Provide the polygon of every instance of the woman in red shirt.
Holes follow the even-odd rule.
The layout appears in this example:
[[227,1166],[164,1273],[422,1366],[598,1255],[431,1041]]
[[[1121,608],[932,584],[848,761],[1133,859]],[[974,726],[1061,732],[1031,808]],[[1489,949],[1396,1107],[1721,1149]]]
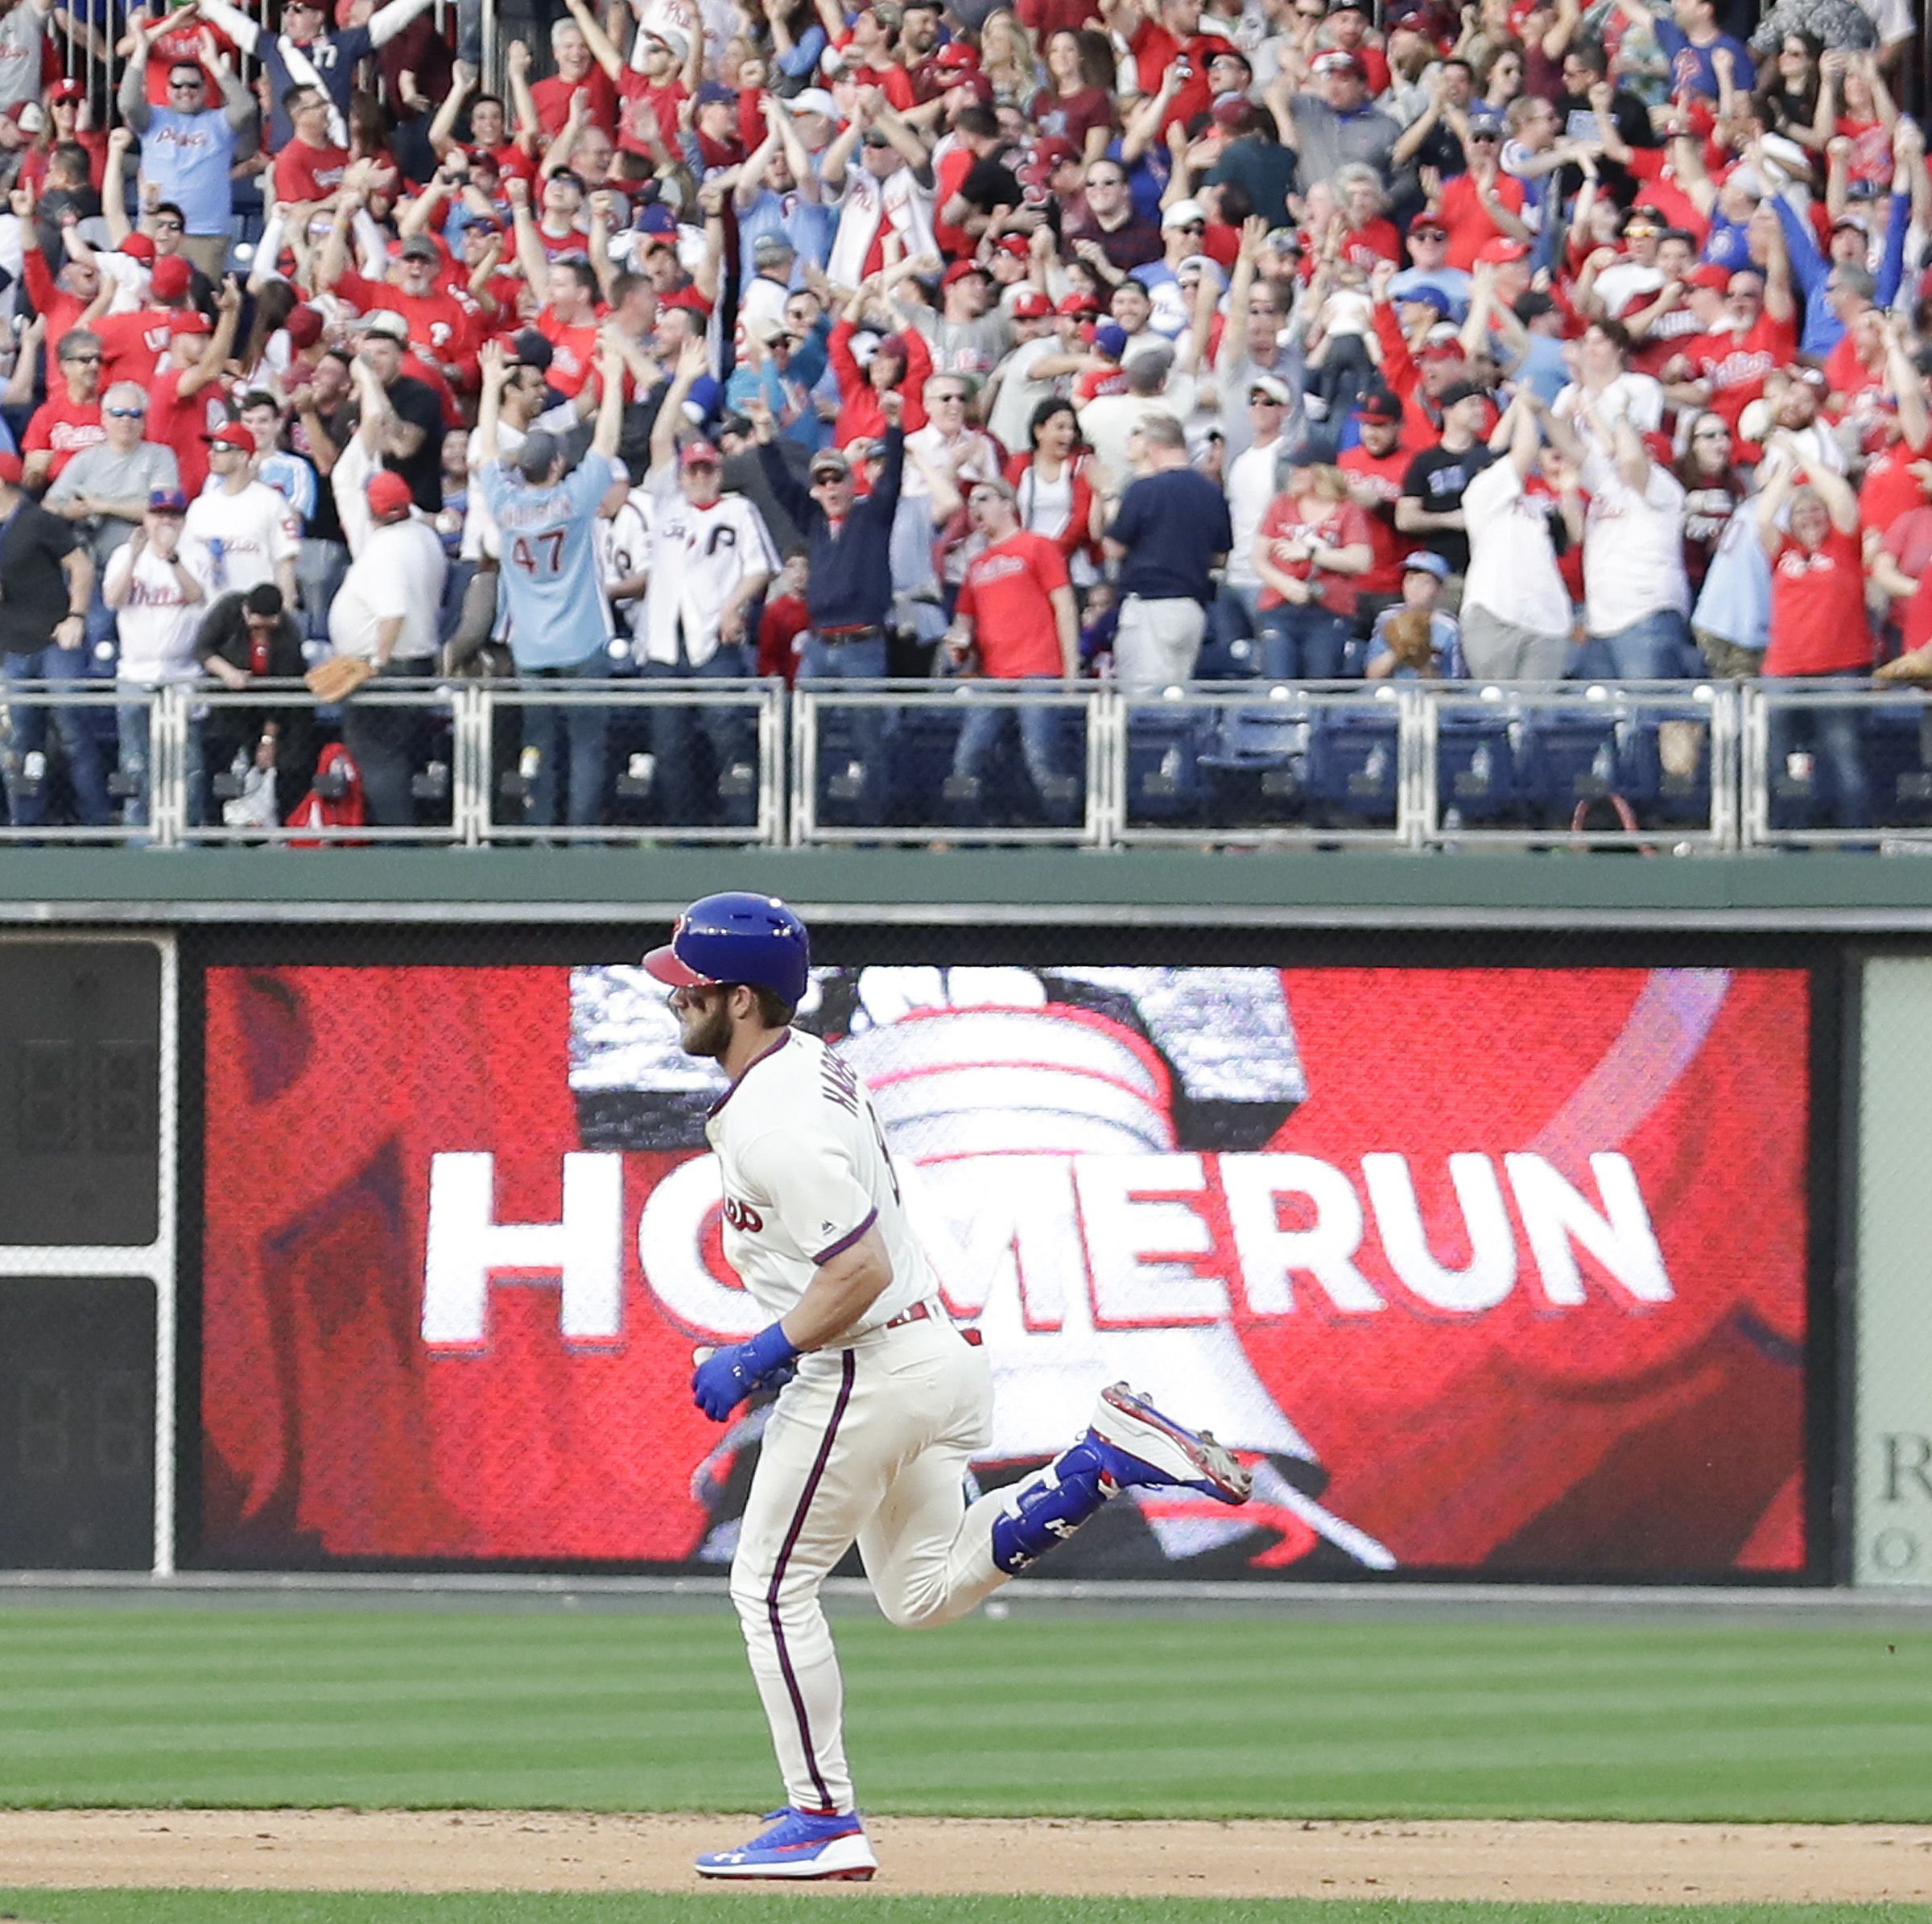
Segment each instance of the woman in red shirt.
[[[1819,466],[1807,471],[1798,485],[1802,452],[1788,431],[1780,428],[1767,437],[1767,455],[1777,461],[1777,471],[1758,498],[1756,513],[1760,538],[1771,564],[1771,609],[1764,676],[1863,683],[1869,679],[1874,649],[1866,608],[1860,513],[1856,496],[1844,478]],[[1857,710],[1851,707],[1772,705],[1769,714],[1769,761],[1773,774],[1788,769],[1794,747],[1810,746],[1822,765],[1835,824],[1842,828],[1863,828],[1869,822],[1868,795]],[[1788,506],[1788,526],[1777,525]]]
[[1373,565],[1373,539],[1367,516],[1351,498],[1344,476],[1333,466],[1298,465],[1290,469],[1286,487],[1265,511],[1255,541],[1253,564],[1263,586],[1256,602],[1261,629],[1261,674],[1266,679],[1334,679],[1341,673],[1345,648],[1354,631],[1359,594],[1357,581]]

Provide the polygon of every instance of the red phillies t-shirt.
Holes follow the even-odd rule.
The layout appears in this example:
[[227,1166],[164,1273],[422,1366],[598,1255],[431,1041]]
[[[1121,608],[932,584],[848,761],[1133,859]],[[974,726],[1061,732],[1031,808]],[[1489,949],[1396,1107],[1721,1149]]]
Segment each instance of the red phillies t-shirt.
[[1926,493],[1913,469],[1913,464],[1932,457],[1932,438],[1915,448],[1901,440],[1893,442],[1872,456],[1867,466],[1858,497],[1864,526],[1886,536],[1900,518],[1926,506]]
[[[1447,265],[1467,271],[1473,268],[1478,252],[1484,245],[1503,236],[1479,194],[1473,177],[1467,172],[1451,177],[1443,184],[1439,211],[1447,234]],[[1525,204],[1525,189],[1520,180],[1499,172],[1493,187],[1494,197],[1510,211],[1520,214]]]
[[[1282,494],[1277,497],[1263,515],[1257,537],[1272,541],[1299,538],[1331,549],[1359,545],[1374,546],[1368,516],[1352,502],[1335,502]],[[1353,617],[1360,597],[1360,577],[1316,570],[1307,559],[1291,561],[1278,551],[1270,556],[1274,566],[1287,575],[1313,584],[1317,604],[1335,615]],[[1283,597],[1270,586],[1263,587],[1257,605],[1264,610],[1282,604]]]
[[347,150],[331,145],[317,146],[293,139],[276,157],[273,175],[276,200],[284,204],[307,204],[324,200],[341,187],[349,157]]
[[472,309],[444,287],[433,287],[428,295],[413,298],[392,282],[369,280],[353,271],[344,274],[336,283],[335,291],[364,314],[386,310],[400,314],[408,324],[411,345],[427,349],[439,363],[458,363],[471,346],[475,324]]
[[1067,566],[1056,543],[1042,536],[1020,530],[969,562],[957,606],[959,614],[972,619],[983,674],[992,679],[1060,675],[1064,671],[1051,596],[1055,590],[1070,585]]
[[170,343],[170,311],[150,308],[130,314],[109,316],[97,323],[93,329],[101,340],[103,358],[101,377],[102,392],[116,381],[132,381],[145,386],[151,381]]
[[553,310],[546,307],[538,319],[538,329],[551,345],[554,357],[547,376],[548,384],[566,398],[576,395],[588,380],[594,366],[598,331],[596,324],[573,327],[564,325]]
[[1749,330],[1740,335],[1726,332],[1699,336],[1686,349],[1694,377],[1709,382],[1711,407],[1735,431],[1744,407],[1762,395],[1767,375],[1794,360],[1798,345],[1794,322],[1779,322],[1762,312]]
[[573,96],[580,91],[588,93],[589,122],[615,138],[618,118],[617,91],[601,68],[593,65],[586,77],[572,83],[559,75],[535,83],[530,89],[543,134],[547,139],[558,134],[567,122]]
[[170,369],[155,374],[151,387],[147,440],[171,448],[176,456],[181,488],[192,502],[204,489],[210,472],[207,445],[202,437],[228,419],[219,382],[212,382],[184,400],[179,392],[185,370]]
[[1845,533],[1833,526],[1817,551],[1809,551],[1787,536],[1773,563],[1769,639],[1762,672],[1768,676],[1810,676],[1869,666],[1873,650],[1864,605],[1864,573],[1860,531]]
[[1417,546],[1415,538],[1402,536],[1394,526],[1394,512],[1413,451],[1398,443],[1389,454],[1378,460],[1359,444],[1340,454],[1337,464],[1352,481],[1365,485],[1381,505],[1377,511],[1364,510],[1374,560],[1368,572],[1357,579],[1358,594],[1389,594],[1402,591],[1402,562]]
[[1883,547],[1902,572],[1921,583],[1917,593],[1894,599],[1890,606],[1900,627],[1904,652],[1913,652],[1932,639],[1932,508],[1922,504],[1899,518],[1885,535]]
[[63,390],[51,397],[33,413],[21,444],[23,454],[50,450],[53,457],[47,472],[49,479],[57,478],[69,460],[84,449],[105,442],[105,434],[100,401],[74,403]]
[[623,151],[647,155],[651,152],[646,120],[654,117],[665,146],[674,155],[679,151],[679,108],[688,95],[680,80],[675,79],[663,85],[654,85],[642,73],[627,68],[617,85],[620,100],[617,144]]

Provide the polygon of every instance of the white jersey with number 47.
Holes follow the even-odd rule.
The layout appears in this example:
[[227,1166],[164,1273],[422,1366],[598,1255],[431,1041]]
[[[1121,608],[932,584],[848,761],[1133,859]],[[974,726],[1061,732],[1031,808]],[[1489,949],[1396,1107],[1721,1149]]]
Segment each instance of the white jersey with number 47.
[[762,1310],[775,1320],[795,1307],[818,1266],[854,1244],[876,1223],[891,1263],[892,1280],[857,1327],[875,1328],[938,1292],[935,1280],[906,1216],[898,1178],[868,1092],[849,1068],[813,1036],[789,1029],[744,1075],[711,1112],[705,1133],[720,1161],[724,1190],[723,1253]]

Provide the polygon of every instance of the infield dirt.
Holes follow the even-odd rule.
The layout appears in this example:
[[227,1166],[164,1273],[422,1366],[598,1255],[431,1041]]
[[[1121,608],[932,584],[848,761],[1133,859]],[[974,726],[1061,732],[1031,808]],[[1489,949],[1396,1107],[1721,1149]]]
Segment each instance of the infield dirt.
[[[1022,1893],[1245,1898],[1312,1897],[1534,1901],[1668,1902],[1932,1901],[1932,1827],[1670,1825],[1534,1822],[1142,1823],[877,1818],[868,1822],[883,1868],[873,1888],[919,1894]],[[611,1815],[546,1812],[155,1811],[0,1811],[0,1858],[10,1885],[336,1889],[670,1891],[696,1888],[693,1854],[733,1844],[757,1827],[743,1816]]]

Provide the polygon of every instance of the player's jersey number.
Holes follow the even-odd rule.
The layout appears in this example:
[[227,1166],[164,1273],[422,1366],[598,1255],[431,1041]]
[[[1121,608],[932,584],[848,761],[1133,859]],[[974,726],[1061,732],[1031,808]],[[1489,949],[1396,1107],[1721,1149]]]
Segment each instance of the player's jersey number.
[[531,576],[556,576],[560,573],[566,531],[558,527],[529,535],[518,535],[510,547],[511,564]]

